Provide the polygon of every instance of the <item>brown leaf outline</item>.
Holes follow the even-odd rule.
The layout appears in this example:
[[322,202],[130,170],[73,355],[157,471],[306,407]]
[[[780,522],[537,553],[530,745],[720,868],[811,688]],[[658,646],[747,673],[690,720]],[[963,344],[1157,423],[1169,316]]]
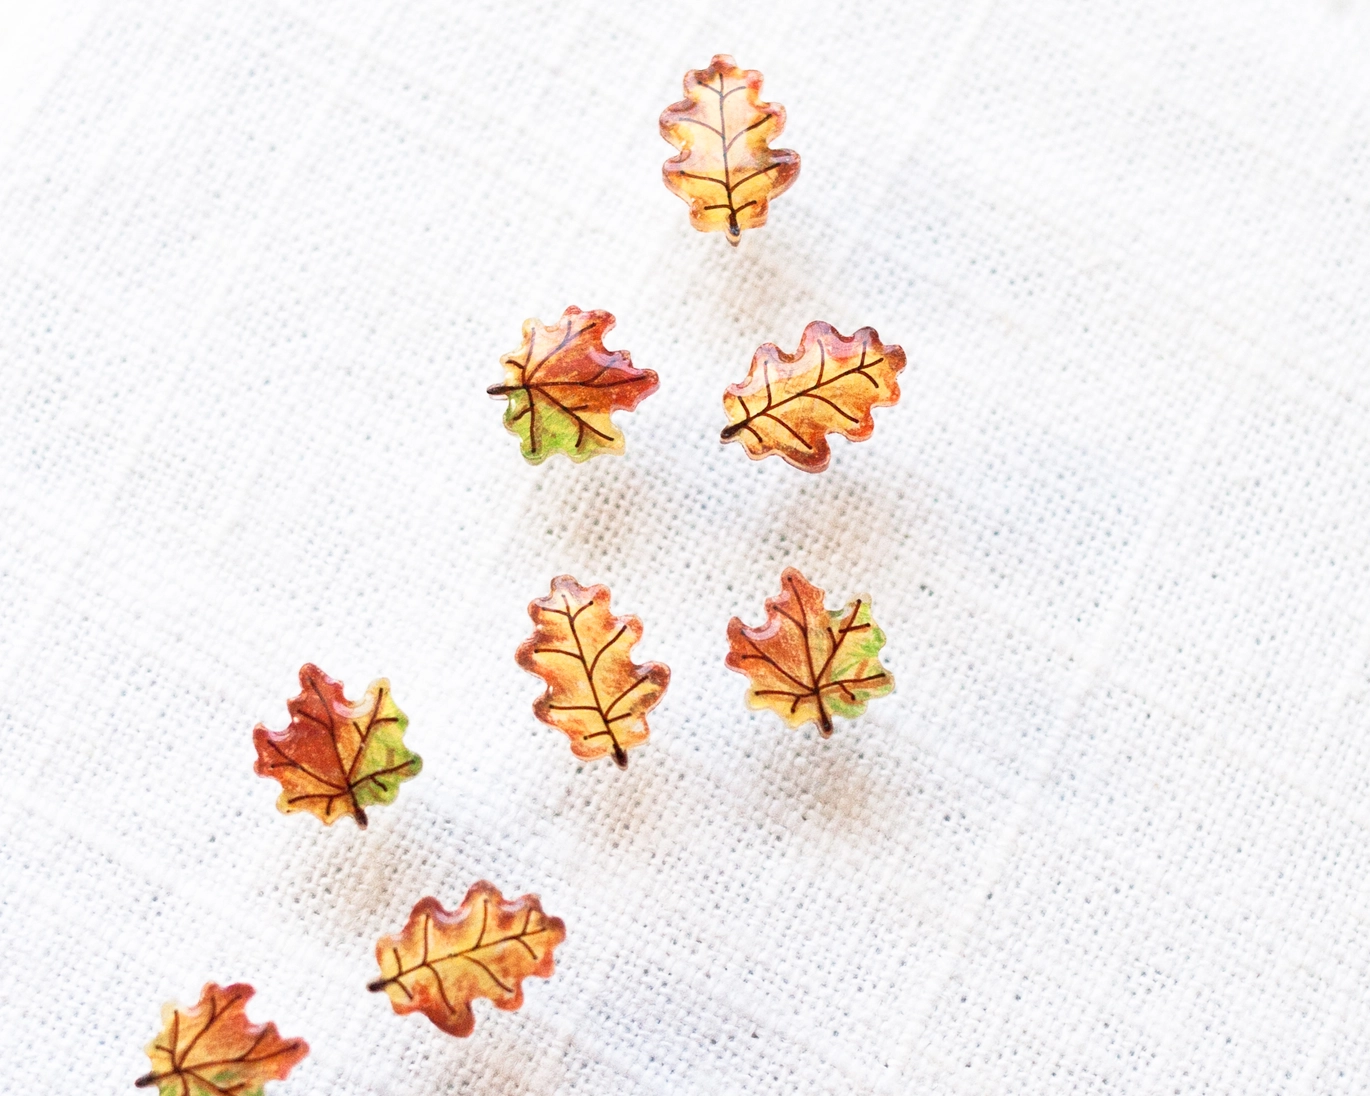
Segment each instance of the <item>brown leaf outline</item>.
[[561,452],[577,463],[603,453],[623,453],[625,439],[610,417],[615,410],[631,411],[659,387],[656,372],[634,368],[628,350],[607,351],[602,338],[615,324],[615,316],[604,310],[584,312],[572,305],[566,309],[557,325],[548,328],[535,319],[524,321],[522,346],[501,360],[506,380],[487,389],[489,395],[508,399],[504,420],[505,428],[520,438],[522,456],[532,464],[540,463],[553,453]]
[[523,669],[544,679],[549,687],[532,705],[538,719],[566,733],[575,756],[586,761],[611,754],[619,768],[627,767],[627,750],[645,742],[650,732],[645,714],[657,704],[670,682],[670,669],[662,663],[633,664],[630,655],[644,631],[637,616],[615,617],[610,612],[610,592],[605,586],[582,587],[568,574],[553,579],[548,597],[531,601],[528,612],[535,625],[534,634],[517,649],[516,660]]
[[565,940],[564,922],[544,914],[538,896],[528,894],[507,902],[493,884],[482,880],[472,886],[458,909],[448,913],[434,897],[424,897],[414,907],[405,926],[398,935],[381,937],[375,949],[382,976],[367,986],[373,992],[386,991],[396,1014],[421,1012],[442,1030],[459,1037],[470,1036],[475,1024],[470,1002],[479,996],[490,999],[501,1010],[516,1010],[523,1004],[522,979],[528,976],[549,977],[554,971],[554,948]]
[[895,679],[881,664],[878,656],[886,638],[871,617],[871,599],[860,596],[838,612],[826,611],[823,591],[809,583],[796,568],[787,568],[782,575],[780,596],[765,601],[767,617],[762,625],[750,628],[735,616],[728,623],[729,651],[725,665],[750,677],[749,706],[774,710],[791,728],[816,721],[824,738],[833,732],[832,714],[854,719],[864,711],[868,701],[891,693]]
[[722,430],[721,441],[739,440],[752,460],[778,453],[794,467],[817,474],[829,466],[831,453],[826,434],[837,433],[854,442],[869,439],[874,428],[871,408],[895,405],[901,396],[896,375],[905,367],[905,353],[899,345],[881,343],[874,328],[860,328],[848,339],[826,322],[814,321],[806,326],[795,354],[786,354],[770,342],[756,349],[747,378],[727,388],[722,401],[730,424]]
[[146,1049],[153,1068],[134,1082],[136,1087],[158,1086],[159,1096],[261,1096],[267,1081],[285,1079],[295,1065],[307,1055],[310,1047],[301,1039],[282,1039],[273,1023],[254,1025],[246,1017],[245,1004],[256,992],[252,986],[240,983],[224,987],[211,983],[204,985],[199,1002],[187,1010],[170,1003],[163,1007],[163,1029]]
[[284,813],[308,811],[328,825],[349,814],[361,828],[367,828],[366,806],[390,803],[397,797],[401,783],[419,774],[423,760],[402,743],[409,718],[395,706],[387,678],[371,682],[363,699],[354,705],[346,700],[342,683],[331,678],[313,664],[307,664],[300,669],[301,693],[286,703],[292,719],[285,731],[275,733],[259,723],[253,732],[258,757],[253,769],[261,776],[276,778],[283,787],[276,806]]
[[665,109],[660,118],[660,133],[681,152],[663,164],[663,176],[666,186],[689,204],[691,225],[699,231],[726,231],[728,242],[736,247],[743,230],[766,224],[769,200],[789,189],[800,171],[800,157],[794,150],[769,148],[769,142],[779,136],[785,125],[785,108],[758,100],[763,78],[759,71],[739,69],[730,55],[715,55],[707,69],[689,71],[683,81],[686,98]]

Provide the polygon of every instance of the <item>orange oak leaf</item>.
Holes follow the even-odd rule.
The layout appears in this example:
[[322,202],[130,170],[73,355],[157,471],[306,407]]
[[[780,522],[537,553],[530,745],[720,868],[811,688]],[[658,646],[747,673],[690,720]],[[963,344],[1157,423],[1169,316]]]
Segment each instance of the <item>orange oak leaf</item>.
[[716,54],[707,69],[689,71],[684,78],[685,99],[667,108],[660,117],[660,134],[681,152],[662,166],[665,185],[689,204],[691,225],[699,231],[726,231],[729,243],[736,246],[743,230],[766,224],[769,200],[789,189],[800,171],[800,156],[789,149],[771,149],[768,144],[784,129],[785,111],[781,105],[761,102],[758,97],[763,78],[759,71],[738,69],[731,55]]
[[746,380],[728,387],[722,401],[731,424],[722,430],[721,441],[739,440],[752,460],[777,453],[793,466],[814,473],[827,469],[831,454],[826,434],[837,433],[854,442],[869,439],[874,429],[871,408],[897,404],[900,393],[896,374],[906,366],[902,347],[882,344],[873,328],[860,328],[848,339],[826,323],[816,320],[805,327],[798,350],[790,356],[769,342],[756,349]]
[[624,437],[611,420],[612,411],[633,409],[659,387],[656,372],[634,368],[628,351],[608,351],[601,339],[615,324],[615,316],[601,309],[586,313],[573,306],[567,308],[556,326],[547,328],[534,318],[524,321],[522,347],[502,359],[506,380],[487,389],[488,395],[508,398],[504,421],[506,428],[520,438],[522,455],[532,464],[539,463],[559,451],[578,463],[601,453],[621,453],[624,449]]
[[627,768],[627,749],[643,744],[650,735],[646,714],[662,697],[670,680],[670,669],[662,663],[633,664],[629,655],[644,633],[638,617],[613,617],[610,611],[610,592],[605,586],[582,587],[569,575],[554,578],[548,597],[530,602],[529,613],[535,625],[534,634],[517,648],[516,660],[522,668],[544,679],[549,687],[532,705],[538,719],[564,732],[570,738],[572,752],[586,761],[611,754],[619,768]]
[[301,693],[286,703],[292,719],[286,730],[276,733],[259,724],[253,731],[258,757],[254,767],[260,776],[277,778],[283,789],[276,805],[281,812],[309,811],[328,825],[349,814],[361,828],[367,828],[366,806],[391,803],[398,794],[400,784],[421,772],[422,759],[406,748],[402,740],[409,721],[393,702],[389,681],[383,678],[372,682],[362,700],[355,705],[346,700],[342,683],[332,679],[311,663],[300,669]]
[[375,946],[382,977],[368,984],[369,991],[386,992],[396,1013],[421,1012],[441,1029],[460,1038],[470,1035],[475,1024],[470,1002],[479,996],[490,999],[501,1010],[516,1010],[523,1004],[522,979],[528,976],[549,977],[554,971],[553,949],[565,939],[564,922],[544,914],[538,896],[528,894],[507,902],[493,884],[481,880],[472,886],[458,909],[448,913],[434,897],[424,897],[415,906],[399,935],[382,937]]
[[310,1047],[301,1039],[281,1039],[274,1023],[252,1024],[246,1016],[245,1005],[255,992],[252,986],[239,983],[224,988],[212,983],[204,985],[199,1002],[187,1010],[168,1003],[163,1009],[163,1028],[146,1050],[153,1068],[135,1081],[136,1087],[158,1087],[159,1096],[263,1096],[265,1082],[285,1079],[293,1067],[307,1055]]
[[774,710],[792,728],[814,720],[824,738],[833,734],[832,714],[854,719],[864,711],[868,701],[891,693],[895,679],[881,664],[878,657],[886,638],[871,617],[871,599],[861,596],[836,613],[825,609],[823,591],[809,583],[796,568],[786,568],[781,577],[782,594],[766,600],[767,619],[761,626],[749,628],[734,616],[728,623],[729,651],[725,665],[750,677],[749,706]]

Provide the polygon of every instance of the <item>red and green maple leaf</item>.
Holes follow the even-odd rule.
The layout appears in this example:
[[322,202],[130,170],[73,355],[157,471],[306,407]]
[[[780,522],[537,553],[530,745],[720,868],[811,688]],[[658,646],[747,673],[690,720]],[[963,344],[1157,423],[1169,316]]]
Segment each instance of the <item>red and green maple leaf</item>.
[[614,315],[602,310],[587,312],[568,306],[557,325],[548,328],[535,319],[524,321],[522,347],[502,359],[506,380],[487,389],[490,395],[508,399],[504,420],[505,428],[520,438],[522,455],[534,465],[559,451],[578,463],[600,454],[624,452],[624,437],[610,417],[614,411],[632,410],[659,387],[656,372],[634,368],[627,350],[608,351],[603,344],[603,335],[615,325]]
[[727,666],[750,677],[749,706],[774,710],[791,728],[811,721],[817,723],[823,738],[832,735],[834,714],[853,719],[863,713],[869,701],[894,691],[894,677],[880,664],[879,655],[886,637],[872,619],[870,597],[858,597],[841,610],[831,612],[824,607],[824,591],[809,583],[797,569],[788,568],[782,573],[780,595],[766,600],[766,621],[751,628],[735,617],[729,621]]
[[285,1079],[293,1067],[308,1054],[308,1045],[301,1039],[282,1039],[273,1023],[260,1025],[249,1022],[244,1007],[255,991],[252,986],[240,983],[222,987],[212,983],[204,985],[199,1003],[189,1009],[170,1004],[163,1007],[163,1028],[146,1050],[153,1068],[135,1081],[136,1088],[156,1086],[160,1096],[263,1096],[266,1081]]
[[366,806],[394,802],[402,782],[419,774],[423,760],[402,743],[409,719],[395,705],[387,678],[372,682],[362,700],[355,704],[346,699],[343,686],[310,663],[300,669],[301,693],[287,702],[292,721],[284,731],[274,732],[259,724],[253,731],[258,756],[254,769],[259,775],[279,780],[283,789],[276,805],[284,813],[307,811],[330,825],[339,818],[351,816],[362,829],[367,826]]

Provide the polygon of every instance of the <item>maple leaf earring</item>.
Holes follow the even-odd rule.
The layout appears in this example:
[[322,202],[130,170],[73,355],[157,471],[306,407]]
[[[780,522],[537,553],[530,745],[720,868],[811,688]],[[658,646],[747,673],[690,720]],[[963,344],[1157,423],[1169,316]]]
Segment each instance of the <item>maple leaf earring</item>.
[[900,346],[882,344],[874,328],[860,328],[848,339],[827,323],[816,321],[806,326],[795,354],[787,354],[770,342],[756,349],[747,378],[726,388],[722,404],[731,423],[721,431],[721,442],[739,441],[751,459],[758,460],[775,453],[797,468],[817,474],[829,466],[831,453],[826,434],[837,433],[854,442],[867,440],[875,429],[871,408],[895,405],[901,396],[896,375],[905,367],[905,354]]
[[630,411],[659,388],[656,372],[634,368],[628,351],[608,351],[602,343],[603,335],[615,325],[615,316],[604,310],[585,312],[573,306],[566,308],[558,324],[548,328],[535,319],[525,320],[521,348],[503,358],[505,382],[488,387],[488,395],[509,400],[503,421],[507,430],[520,438],[522,455],[530,463],[537,464],[559,451],[577,463],[603,453],[623,453],[624,437],[611,420],[612,411]]
[[387,678],[372,682],[362,700],[354,705],[346,699],[342,683],[332,679],[310,663],[300,669],[301,693],[287,702],[292,721],[283,732],[274,732],[259,724],[253,734],[258,756],[254,769],[260,776],[276,778],[283,788],[276,805],[283,814],[307,810],[327,825],[350,815],[363,830],[369,824],[364,807],[394,802],[401,783],[419,774],[423,760],[402,743],[409,719],[395,705]]
[[729,244],[737,246],[743,231],[766,224],[769,201],[790,188],[800,170],[800,154],[788,149],[771,149],[768,143],[782,132],[785,122],[785,108],[758,100],[763,78],[759,71],[739,69],[730,55],[714,55],[708,69],[688,71],[684,79],[685,98],[666,109],[660,117],[660,135],[681,152],[662,165],[665,186],[688,203],[691,226],[701,232],[724,231]]
[[212,983],[204,985],[199,1003],[188,1009],[169,1004],[163,1008],[163,1028],[146,1050],[153,1068],[135,1081],[136,1088],[157,1087],[159,1096],[212,1096],[219,1093],[238,1093],[244,1096],[262,1096],[267,1081],[284,1080],[310,1049],[303,1039],[282,1039],[273,1023],[254,1025],[246,1018],[246,1002],[256,993],[252,986],[240,983],[224,987]]
[[872,618],[870,597],[859,597],[837,612],[825,610],[824,591],[810,584],[797,569],[788,568],[781,574],[781,595],[765,600],[767,619],[758,627],[748,627],[735,617],[728,624],[729,651],[725,665],[749,677],[748,706],[773,710],[793,729],[814,721],[825,739],[833,733],[832,715],[855,718],[863,713],[869,701],[889,694],[894,688],[894,679],[878,659],[886,638]]

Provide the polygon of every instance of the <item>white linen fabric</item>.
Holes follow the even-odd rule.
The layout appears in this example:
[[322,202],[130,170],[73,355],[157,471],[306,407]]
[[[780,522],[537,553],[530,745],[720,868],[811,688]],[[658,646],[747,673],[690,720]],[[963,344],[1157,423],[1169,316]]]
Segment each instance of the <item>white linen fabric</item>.
[[[230,4],[112,1],[96,9],[0,162],[0,668],[7,777],[0,814],[0,1039],[7,1091],[121,1092],[142,1072],[164,1000],[193,1003],[206,980],[255,984],[250,1013],[313,1047],[278,1096],[452,1093],[1353,1093],[1370,1087],[1370,12],[1330,0],[912,0],[904,4],[237,0]],[[478,1005],[475,1035],[459,1041],[367,994],[375,945],[427,893],[453,907],[480,877],[511,895],[534,891],[569,930],[550,980],[530,979],[517,1014]],[[791,350],[810,319],[876,330],[908,351],[902,401],[817,477],[719,443],[720,397],[765,340]],[[574,761],[563,737],[530,714],[541,684],[514,665],[530,602],[560,573],[611,586],[615,610],[645,621],[637,658],[667,661],[674,679],[627,771]],[[660,184],[658,118],[688,70],[725,51],[763,73],[803,172],[739,250],[689,229],[684,205]],[[722,665],[729,616],[756,623],[789,564],[843,601],[870,594],[898,690],[826,740],[744,706],[745,681]],[[360,691],[388,675],[425,768],[365,830],[276,813],[277,785],[253,775],[252,725],[280,728],[306,660]],[[621,423],[626,456],[528,467],[484,391],[530,315],[552,323],[568,303],[617,315],[608,343],[661,374],[661,390]]]

